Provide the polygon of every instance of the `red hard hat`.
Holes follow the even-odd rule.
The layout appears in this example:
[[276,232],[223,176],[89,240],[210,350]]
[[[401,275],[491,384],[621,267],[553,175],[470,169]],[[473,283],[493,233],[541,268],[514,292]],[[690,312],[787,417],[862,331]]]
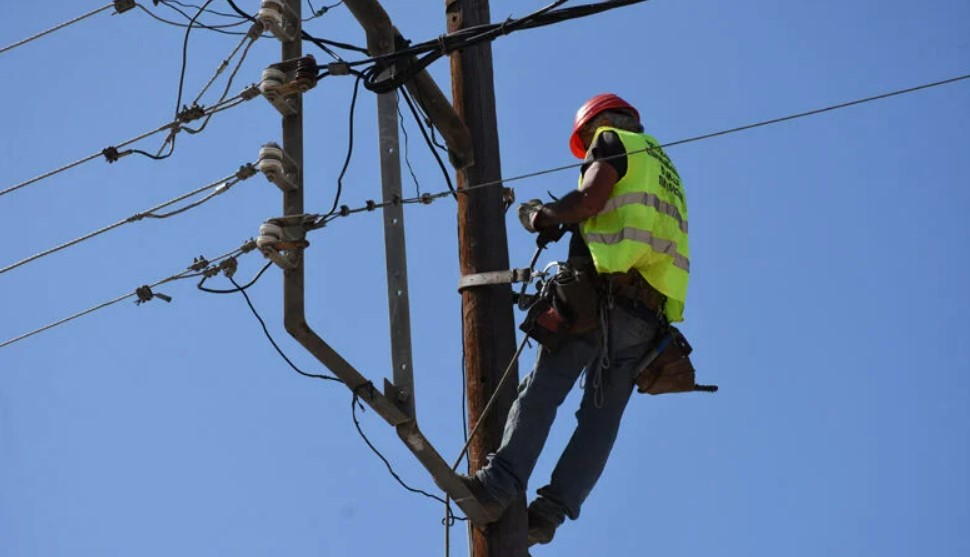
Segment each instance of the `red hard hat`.
[[639,113],[635,108],[622,98],[614,94],[608,93],[596,95],[580,107],[576,114],[572,133],[570,139],[570,149],[575,156],[581,159],[585,158],[586,152],[579,134],[580,130],[602,112],[611,109],[622,109],[630,111],[639,118]]

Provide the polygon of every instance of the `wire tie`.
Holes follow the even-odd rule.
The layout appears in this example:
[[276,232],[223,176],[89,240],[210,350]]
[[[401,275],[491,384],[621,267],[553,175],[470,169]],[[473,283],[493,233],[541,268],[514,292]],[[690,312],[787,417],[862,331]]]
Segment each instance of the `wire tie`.
[[194,102],[191,107],[183,105],[182,111],[177,116],[177,121],[183,123],[188,123],[201,118],[205,116],[205,107]]
[[500,35],[506,35],[510,32],[507,28],[508,25],[513,22],[513,18],[510,16],[499,26],[498,30]]
[[227,278],[232,278],[235,274],[238,269],[238,260],[234,257],[225,260],[219,265],[219,269],[224,273]]
[[114,0],[113,4],[117,15],[125,12],[130,10],[136,6],[135,0]]
[[240,253],[244,254],[248,253],[256,249],[257,245],[256,241],[254,239],[250,239],[240,247]]
[[343,204],[340,208],[340,216],[345,217],[349,216],[351,214],[351,210],[349,206]]
[[334,62],[327,64],[327,70],[331,75],[335,76],[350,75],[350,68],[349,63],[345,62]]
[[168,303],[172,301],[172,297],[159,293],[154,293],[148,285],[144,285],[136,289],[135,293],[138,298],[135,303],[137,306],[148,302],[155,298],[159,298]]
[[400,196],[401,195],[395,194],[392,198],[391,204],[396,207],[401,205],[402,200]]
[[251,163],[246,164],[241,166],[239,170],[235,175],[236,178],[241,181],[245,180],[259,173],[255,166]]
[[422,204],[429,205],[434,202],[434,198],[431,194],[427,193],[423,193],[420,197],[420,201]]
[[106,160],[110,164],[116,162],[120,159],[122,155],[115,146],[110,146],[103,149],[102,154]]
[[139,221],[143,219],[151,213],[138,213],[127,218],[125,222],[127,223],[131,223]]
[[443,55],[450,55],[450,50],[448,47],[446,40],[446,35],[438,35],[437,41],[438,39],[439,49]]
[[260,95],[261,93],[258,85],[252,84],[240,93],[240,98],[247,101],[252,99]]
[[375,210],[377,206],[375,201],[369,199],[366,203],[366,210],[370,212],[371,211]]
[[193,258],[193,264],[189,268],[190,270],[198,272],[206,268],[210,265],[209,261],[203,256]]

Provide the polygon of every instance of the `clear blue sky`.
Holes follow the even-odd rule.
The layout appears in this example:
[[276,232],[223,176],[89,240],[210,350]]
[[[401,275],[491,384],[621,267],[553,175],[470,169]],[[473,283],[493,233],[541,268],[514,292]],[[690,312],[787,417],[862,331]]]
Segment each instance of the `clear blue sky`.
[[[669,150],[688,188],[694,271],[685,322],[703,381],[721,384],[721,393],[633,399],[613,457],[578,521],[563,526],[553,545],[533,549],[533,555],[796,556],[964,556],[970,554],[970,355],[969,348],[970,81]],[[303,378],[290,371],[268,345],[241,297],[205,295],[185,281],[157,289],[175,302],[123,303],[0,350],[0,557],[140,555],[328,556],[443,555],[442,506],[401,490],[354,432],[347,389]],[[638,106],[650,134],[671,141],[970,72],[970,4],[964,1],[654,1],[593,18],[503,37],[493,45],[503,172],[508,176],[570,163],[567,138],[576,107],[595,92],[616,91]],[[0,136],[0,189],[167,122],[175,103],[182,33],[135,11],[114,18],[106,13],[0,56],[5,129]],[[282,209],[277,188],[258,176],[194,211],[166,221],[143,221],[0,276],[1,341],[179,271],[199,255],[215,256],[237,246]],[[4,265],[118,220],[232,172],[280,134],[277,112],[260,98],[216,117],[201,136],[181,135],[175,156],[161,164],[132,156],[110,166],[99,160],[0,199]],[[446,199],[406,211],[418,412],[423,430],[450,461],[462,443],[458,273],[454,202]],[[312,236],[307,266],[309,319],[323,337],[375,383],[390,373],[380,215],[343,219]],[[306,96],[307,209],[328,210],[346,148],[351,78],[330,78]],[[361,92],[354,159],[346,178],[344,201],[354,207],[379,194],[374,96]],[[1,46],[102,4],[56,0],[43,5],[9,1],[0,24]],[[324,371],[281,329],[282,277],[274,268],[251,292],[285,351],[307,371]],[[185,95],[193,98],[236,39],[199,30],[191,38]],[[408,483],[434,491],[434,485],[389,427],[368,411],[362,425]],[[422,41],[444,32],[443,3],[385,2],[405,36]],[[564,406],[530,488],[542,486],[573,426],[579,387]],[[361,44],[364,36],[343,6],[307,26],[316,35]],[[423,191],[439,192],[445,184],[410,122],[410,156]],[[519,199],[565,192],[576,185],[571,171],[514,184]],[[279,58],[276,42],[257,41],[233,89],[257,80],[263,67]],[[525,265],[533,245],[512,214],[507,220],[513,265]],[[492,1],[493,19],[525,14],[543,3]],[[263,264],[255,253],[239,262],[244,279]],[[453,530],[453,555],[466,554],[463,527]],[[431,72],[448,91],[448,65],[438,61]],[[520,367],[529,370],[535,352],[528,351]]]

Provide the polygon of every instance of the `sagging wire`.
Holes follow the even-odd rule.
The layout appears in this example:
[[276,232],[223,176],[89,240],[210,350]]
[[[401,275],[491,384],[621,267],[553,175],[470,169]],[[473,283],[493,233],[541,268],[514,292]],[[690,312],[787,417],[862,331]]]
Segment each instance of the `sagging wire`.
[[[128,224],[140,221],[144,219],[165,219],[180,214],[198,206],[227,191],[237,183],[255,175],[258,171],[254,164],[250,163],[243,166],[235,173],[219,180],[196,189],[165,202],[82,236],[49,249],[43,251],[0,269],[0,275],[27,264],[86,241]],[[166,213],[158,213],[158,211],[209,190],[213,190],[210,194],[197,201],[179,209]]]
[[410,175],[415,186],[417,195],[421,196],[421,188],[410,160],[409,151],[409,136],[405,124],[404,115],[400,108],[400,95],[398,95],[397,109],[399,120],[399,126],[404,138],[404,159]]
[[140,305],[156,297],[171,302],[171,297],[160,294],[154,293],[153,289],[165,284],[177,281],[201,276],[209,269],[227,259],[239,257],[256,249],[256,244],[254,240],[248,240],[241,247],[219,256],[211,260],[196,258],[193,263],[183,271],[150,284],[143,285],[134,291],[125,294],[21,335],[0,343],[0,348],[2,348],[49,330],[89,314],[106,308],[133,297],[137,297],[136,304]]
[[[240,19],[239,21],[229,24],[213,25],[209,25],[197,22],[195,26],[204,29],[227,35],[241,36],[247,34],[247,32],[235,31],[229,31],[225,29],[238,27],[247,24],[247,21]],[[188,24],[174,21],[162,17],[140,4],[135,5],[147,15],[158,22],[184,29],[188,27]],[[162,4],[174,9],[188,20],[190,20],[191,16],[165,3]]]
[[[182,112],[175,121],[167,123],[161,126],[115,145],[110,146],[88,156],[19,183],[0,191],[0,197],[67,171],[103,156],[107,163],[113,163],[128,155],[137,154],[157,160],[164,158],[138,149],[121,150],[130,145],[167,130],[170,136],[184,129],[182,124],[227,110],[260,95],[257,85],[252,85],[244,89],[240,94],[211,107],[196,106]],[[170,142],[166,141],[163,147],[167,146]]]
[[224,272],[225,275],[233,285],[234,289],[224,291],[209,289],[202,286],[207,278],[211,277],[211,273],[203,276],[202,281],[197,285],[197,289],[207,292],[221,294],[228,294],[238,292],[242,294],[248,307],[259,323],[266,337],[281,358],[297,373],[305,377],[327,381],[342,382],[339,378],[330,375],[309,373],[296,366],[280,347],[270,333],[265,321],[258,312],[247,292],[247,289],[257,282],[262,275],[272,264],[270,261],[246,286],[239,285],[234,278],[234,268],[229,272]]
[[125,2],[112,2],[65,22],[11,44],[0,49],[0,55],[29,43],[35,40],[72,25],[112,8],[116,8],[116,14],[122,13],[131,7],[125,7]]
[[451,179],[450,174],[445,164],[432,139],[427,132],[420,117],[414,102],[406,88],[400,90],[418,126],[425,141],[433,155],[443,175],[449,190],[453,197],[457,198],[457,193]]
[[337,180],[337,189],[332,207],[327,216],[335,214],[341,198],[343,187],[343,179],[349,167],[350,162],[352,158],[354,147],[354,126],[356,102],[358,97],[359,87],[363,77],[358,76],[355,82],[349,110],[349,116],[348,149],[343,166]]
[[[443,498],[418,488],[414,488],[406,483],[394,469],[387,458],[377,449],[364,432],[362,428],[357,414],[358,408],[362,412],[366,412],[366,408],[359,400],[362,395],[360,391],[368,391],[372,399],[375,388],[372,382],[368,381],[353,389],[353,393],[351,401],[352,418],[356,429],[363,440],[368,447],[384,464],[391,476],[406,490],[412,493],[418,494],[448,506],[448,502]],[[464,521],[468,519],[462,517],[458,517],[450,513],[446,521],[447,525],[451,525],[456,521]]]
[[[343,63],[343,59],[333,51],[330,47],[338,48],[364,54],[368,54],[367,49],[353,45],[336,41],[318,38],[301,29],[301,38],[312,43],[336,60]],[[255,17],[244,11],[232,0],[226,0],[236,13],[250,21],[256,22]]]

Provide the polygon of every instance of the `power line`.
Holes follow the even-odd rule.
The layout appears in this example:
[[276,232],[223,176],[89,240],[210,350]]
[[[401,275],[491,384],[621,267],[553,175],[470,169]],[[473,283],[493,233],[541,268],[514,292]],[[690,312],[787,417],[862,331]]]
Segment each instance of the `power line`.
[[[114,7],[120,3],[112,2],[87,13],[26,38],[0,49],[0,54],[2,54],[64,28],[79,22]],[[119,9],[116,13],[122,13],[130,7],[123,10]]]
[[[144,211],[136,214],[57,246],[43,251],[0,269],[0,275],[24,265],[91,239],[125,225],[139,221],[146,218],[163,219],[177,215],[202,204],[216,196],[229,190],[233,185],[254,175],[258,172],[253,164],[246,164],[235,173],[210,184],[203,186]],[[155,212],[208,190],[214,190],[211,194],[187,206],[168,213],[160,214]]]
[[330,381],[343,382],[338,378],[330,375],[316,374],[305,372],[293,363],[282,350],[271,335],[265,322],[254,306],[246,290],[259,279],[270,265],[268,263],[246,287],[240,286],[235,280],[231,274],[226,275],[235,288],[233,291],[219,292],[203,288],[201,286],[205,279],[198,285],[199,289],[207,292],[224,293],[238,292],[242,294],[250,310],[260,324],[265,335],[276,351],[293,370],[299,374],[306,377]]
[[[185,123],[194,119],[208,116],[234,107],[257,96],[259,90],[254,86],[249,86],[241,94],[221,102],[208,108],[198,107],[196,112],[186,111],[179,115],[178,119],[116,145],[111,146],[78,160],[19,183],[0,191],[0,197],[69,170],[103,156],[108,163],[115,163],[121,158],[131,154],[138,154],[152,158],[159,158],[143,151],[132,149],[120,151],[125,147],[164,131],[168,130],[171,138],[175,133],[184,129],[180,124]],[[169,144],[168,139],[162,148]]]
[[337,181],[337,189],[332,207],[328,215],[333,215],[338,207],[343,187],[342,183],[352,158],[354,145],[354,124],[355,110],[360,84],[362,79],[359,75],[355,82],[349,110],[349,128],[348,149],[345,160]]
[[139,297],[138,302],[145,302],[155,297],[160,297],[164,295],[152,293],[152,289],[167,283],[199,276],[205,273],[207,269],[212,269],[215,264],[224,260],[237,257],[254,250],[256,246],[254,241],[250,240],[237,249],[222,255],[212,260],[199,259],[185,270],[150,284],[140,287],[134,291],[102,303],[19,336],[0,343],[0,349],[5,347],[97,311],[101,310],[133,297]]
[[[663,144],[659,148],[667,148],[736,133],[770,125],[789,121],[862,104],[954,83],[970,79],[970,73],[955,77],[846,102],[836,104],[817,109],[762,121],[755,123],[692,137]],[[379,203],[368,201],[366,205],[357,209],[342,210],[338,213],[319,217],[309,229],[314,229],[322,227],[335,218],[373,210],[396,203],[413,204],[417,203],[428,204],[436,200],[449,195],[449,190],[431,194],[426,193],[419,197],[406,199],[389,200]],[[462,188],[458,193],[468,193],[479,189],[514,182],[581,167],[586,162],[579,162],[546,169],[511,177],[473,185]],[[651,147],[598,159],[604,161],[629,155],[650,152],[657,148]]]

